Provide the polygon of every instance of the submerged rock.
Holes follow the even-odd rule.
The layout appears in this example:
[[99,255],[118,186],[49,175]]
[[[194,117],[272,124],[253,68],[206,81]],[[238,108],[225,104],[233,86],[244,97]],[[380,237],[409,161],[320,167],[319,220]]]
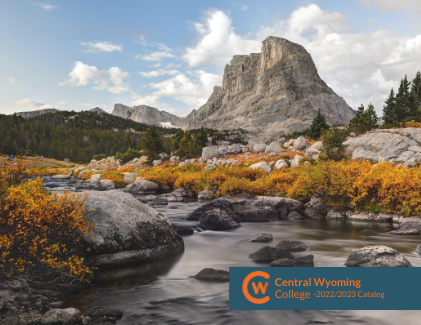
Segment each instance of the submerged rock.
[[270,264],[271,267],[314,267],[314,256],[312,255],[306,255],[308,256],[299,257],[292,259],[280,259],[272,261]]
[[66,309],[51,309],[45,313],[41,319],[41,325],[73,325],[82,324],[82,313],[78,309],[72,308],[68,308]]
[[96,267],[111,267],[157,259],[180,252],[184,250],[184,243],[182,239],[171,225],[167,217],[159,213],[147,205],[140,202],[131,195],[117,190],[103,192],[87,191],[89,197],[86,201],[86,208],[93,212],[87,215],[87,219],[93,222],[94,228],[92,236],[83,236],[87,248],[91,249],[88,257]]
[[288,215],[287,219],[294,220],[301,220],[305,218],[301,215],[301,214],[294,210],[292,211],[288,214]]
[[222,270],[218,270],[211,268],[206,268],[202,270],[197,274],[193,277],[199,280],[216,281],[229,281],[229,272],[227,271]]
[[345,263],[345,266],[352,267],[410,267],[411,263],[399,252],[389,247],[385,246],[375,245],[377,246],[369,246],[358,249],[353,251],[348,257]]
[[257,262],[266,262],[285,258],[289,259],[293,259],[294,257],[292,254],[285,250],[279,248],[267,246],[265,246],[255,252],[249,255],[249,258],[252,259]]
[[287,251],[304,251],[308,249],[307,245],[304,243],[300,241],[288,240],[282,240],[275,246],[278,248],[283,249]]
[[109,309],[98,306],[95,306],[91,308],[88,313],[88,316],[92,318],[109,317],[117,319],[121,319],[124,313],[119,310],[115,309]]
[[273,241],[273,237],[272,234],[268,233],[263,233],[250,240],[250,242],[271,242]]

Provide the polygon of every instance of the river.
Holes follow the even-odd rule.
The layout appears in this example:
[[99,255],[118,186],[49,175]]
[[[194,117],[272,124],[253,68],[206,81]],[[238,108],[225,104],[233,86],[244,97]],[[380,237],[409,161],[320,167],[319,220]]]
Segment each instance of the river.
[[[84,311],[95,305],[122,310],[124,314],[123,318],[117,323],[122,325],[145,324],[290,324],[420,324],[421,311],[229,311],[229,300],[228,283],[202,282],[191,277],[204,268],[209,267],[226,270],[230,267],[243,266],[268,266],[268,264],[258,264],[248,259],[247,255],[266,245],[274,246],[282,239],[302,240],[309,248],[306,252],[292,253],[296,256],[314,255],[315,267],[343,267],[347,257],[353,249],[369,245],[384,245],[389,246],[403,253],[413,266],[421,267],[421,258],[414,250],[421,241],[420,236],[394,237],[387,234],[394,226],[390,224],[379,224],[358,222],[305,220],[301,221],[281,221],[267,223],[242,223],[242,227],[229,231],[204,231],[183,237],[185,244],[185,251],[175,256],[133,267],[129,267],[98,273],[93,287],[72,295],[66,305],[78,308]],[[155,206],[157,210],[168,217],[172,223],[194,225],[196,222],[184,221],[184,217],[203,203],[193,201],[185,203],[170,202],[168,206]],[[271,233],[274,239],[272,243],[253,243],[248,240],[261,233]],[[46,180],[49,189],[61,191],[67,186],[64,181],[53,184]]]

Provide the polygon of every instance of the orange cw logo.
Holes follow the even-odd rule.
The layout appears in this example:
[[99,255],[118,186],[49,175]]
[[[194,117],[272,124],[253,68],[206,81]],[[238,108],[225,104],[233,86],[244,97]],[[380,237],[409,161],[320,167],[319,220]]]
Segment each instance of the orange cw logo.
[[[246,299],[255,304],[263,304],[269,301],[271,297],[267,296],[266,296],[262,298],[255,298],[251,296],[248,290],[248,285],[251,280],[255,277],[259,276],[269,280],[270,276],[268,273],[261,271],[256,271],[251,273],[245,278],[243,282],[242,289],[243,293],[246,298]],[[264,286],[261,282],[258,282],[257,287],[255,282],[252,282],[252,286],[255,294],[258,294],[261,290],[262,294],[265,294],[268,286],[268,281],[267,283],[266,281]]]

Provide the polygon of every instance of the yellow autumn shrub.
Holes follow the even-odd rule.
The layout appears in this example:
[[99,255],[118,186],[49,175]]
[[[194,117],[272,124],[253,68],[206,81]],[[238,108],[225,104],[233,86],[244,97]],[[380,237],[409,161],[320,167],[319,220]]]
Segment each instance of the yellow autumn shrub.
[[[20,180],[10,182],[10,169],[0,168],[0,181],[2,188],[0,207],[0,272],[7,275],[23,273],[31,277],[46,277],[54,275],[63,283],[68,283],[75,280],[86,281],[92,276],[92,271],[86,263],[83,257],[83,246],[81,235],[89,236],[92,232],[92,224],[85,219],[85,198],[66,192],[61,195],[54,193],[50,194],[45,188],[42,179],[38,178],[34,180],[27,179],[24,175],[20,175]],[[15,180],[20,171],[15,170]]]

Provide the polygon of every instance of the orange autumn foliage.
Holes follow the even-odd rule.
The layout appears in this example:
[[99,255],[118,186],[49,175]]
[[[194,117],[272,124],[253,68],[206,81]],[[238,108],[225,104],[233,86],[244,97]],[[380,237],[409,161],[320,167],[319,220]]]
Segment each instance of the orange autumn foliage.
[[[46,192],[43,181],[39,178],[32,180],[26,179],[23,175],[18,182],[10,182],[8,174],[11,169],[0,168],[0,181],[3,185],[0,206],[0,272],[10,275],[24,272],[29,276],[44,277],[52,273],[59,276],[61,283],[68,283],[75,280],[86,281],[92,276],[92,270],[87,266],[83,257],[83,246],[81,235],[88,236],[92,233],[92,224],[86,220],[85,203],[86,198],[67,192],[61,195]],[[19,174],[15,169],[16,176]]]

